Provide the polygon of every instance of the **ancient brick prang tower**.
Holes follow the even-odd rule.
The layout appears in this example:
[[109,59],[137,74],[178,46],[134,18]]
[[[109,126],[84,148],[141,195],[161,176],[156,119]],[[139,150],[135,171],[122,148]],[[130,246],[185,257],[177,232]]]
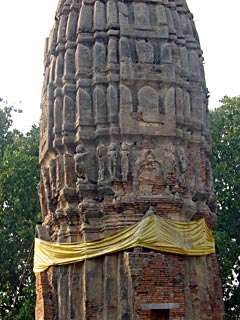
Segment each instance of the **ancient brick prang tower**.
[[[144,0],[137,1],[101,0],[60,0],[56,13],[55,24],[45,45],[45,78],[42,95],[41,137],[40,146],[41,180],[39,186],[39,192],[44,224],[37,227],[37,236],[44,240],[58,242],[79,242],[99,239],[137,222],[150,212],[170,220],[189,221],[204,218],[211,229],[216,221],[216,206],[209,158],[211,153],[208,120],[208,93],[205,82],[202,53],[192,16],[184,0]],[[57,320],[118,320],[176,319],[180,320],[223,319],[223,303],[216,259],[214,254],[198,257],[154,251],[138,247],[77,263],[51,267],[37,276],[37,296],[36,319]]]

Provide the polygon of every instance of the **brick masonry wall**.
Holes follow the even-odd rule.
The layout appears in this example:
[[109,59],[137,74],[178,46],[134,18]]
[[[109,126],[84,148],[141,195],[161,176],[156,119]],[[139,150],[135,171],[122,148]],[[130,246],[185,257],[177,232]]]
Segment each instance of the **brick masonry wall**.
[[35,313],[35,319],[38,320],[53,320],[54,318],[54,314],[53,295],[52,274],[52,268],[51,268],[46,271],[41,273],[36,276],[36,285],[37,297]]
[[[196,257],[154,252],[139,248],[129,251],[91,260],[73,265],[57,267],[53,267],[37,276],[37,297],[36,320],[61,320],[70,319],[77,320],[81,319],[90,320],[114,320],[118,319],[133,320],[143,320],[158,319],[160,310],[144,310],[142,304],[168,304],[179,305],[169,310],[169,320],[224,320],[224,313],[222,299],[222,289],[219,280],[217,261],[215,255]],[[55,278],[54,286],[52,278]]]
[[[169,319],[180,319],[178,320],[187,319],[191,320],[208,319],[217,320],[224,319],[224,312],[222,302],[222,289],[218,277],[218,268],[216,259],[214,255],[210,255],[206,257],[191,257],[162,253],[128,253],[128,263],[131,273],[135,295],[134,301],[135,311],[140,320],[154,319],[155,315],[149,310],[142,310],[142,304],[160,304],[167,303],[178,304],[179,308],[171,309],[169,315]],[[144,259],[149,262],[145,265]],[[213,272],[215,277],[211,277]],[[141,274],[138,270],[142,270]]]

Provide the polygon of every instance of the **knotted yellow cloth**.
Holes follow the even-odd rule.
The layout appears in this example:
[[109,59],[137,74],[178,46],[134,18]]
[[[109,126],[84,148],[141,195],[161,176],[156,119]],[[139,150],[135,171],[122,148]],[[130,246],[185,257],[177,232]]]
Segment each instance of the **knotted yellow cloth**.
[[115,233],[99,240],[86,242],[68,243],[49,242],[36,238],[35,241],[34,266],[34,271],[36,274],[42,272],[51,266],[68,264],[82,261],[88,259],[125,250],[134,247],[139,246],[158,251],[187,255],[198,256],[211,254],[215,252],[215,244],[213,236],[206,224],[204,219],[188,222],[180,222],[168,220],[155,215],[151,215],[142,219],[142,220]]

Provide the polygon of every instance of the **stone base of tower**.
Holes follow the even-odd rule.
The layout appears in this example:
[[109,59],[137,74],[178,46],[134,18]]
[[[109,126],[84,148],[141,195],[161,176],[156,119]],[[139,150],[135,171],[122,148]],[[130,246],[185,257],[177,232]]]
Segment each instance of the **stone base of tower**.
[[215,255],[196,257],[190,257],[165,253],[153,252],[140,248],[136,248],[129,251],[90,260],[66,266],[55,266],[37,276],[37,297],[36,320],[64,320],[68,319],[77,320],[138,320],[162,319],[189,320],[219,320],[224,319],[224,313],[222,299],[222,289],[219,282],[217,261]]

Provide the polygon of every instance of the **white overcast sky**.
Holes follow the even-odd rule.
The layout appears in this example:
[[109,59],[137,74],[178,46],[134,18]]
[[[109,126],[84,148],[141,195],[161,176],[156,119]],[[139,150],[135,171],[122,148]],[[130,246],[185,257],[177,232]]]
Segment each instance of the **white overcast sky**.
[[[43,78],[43,55],[44,41],[47,36],[54,22],[54,15],[58,0],[0,0],[0,38],[1,42],[0,53],[0,96],[8,100],[21,108],[24,112],[15,117],[15,127],[24,132],[30,129],[31,125],[38,123],[40,115],[40,103],[41,89]],[[190,9],[194,16],[195,21],[200,38],[202,49],[204,53],[206,78],[208,87],[211,95],[210,100],[210,108],[214,108],[220,105],[219,101],[224,95],[235,96],[240,95],[239,77],[240,73],[240,21],[239,17],[240,7],[240,0],[191,0],[187,0]],[[17,101],[21,101],[20,105]]]

